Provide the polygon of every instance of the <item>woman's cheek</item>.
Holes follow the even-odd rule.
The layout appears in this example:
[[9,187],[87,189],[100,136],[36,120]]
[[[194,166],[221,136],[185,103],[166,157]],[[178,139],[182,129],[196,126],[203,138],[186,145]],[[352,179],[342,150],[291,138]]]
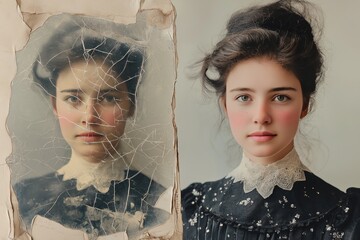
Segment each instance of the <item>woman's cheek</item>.
[[291,125],[295,125],[297,126],[299,122],[300,118],[300,113],[297,111],[289,110],[291,111],[280,111],[275,115],[279,121],[280,122],[284,125],[291,126]]
[[63,112],[59,112],[58,114],[58,118],[61,129],[63,130],[71,128],[75,125],[79,125],[82,124],[78,121],[77,120],[78,116],[77,118],[76,114],[70,111],[67,111]]
[[61,132],[65,140],[69,143],[68,141],[76,133],[75,129],[77,124],[75,120],[63,115],[59,115],[58,118],[59,123]]
[[103,111],[100,117],[102,119],[99,119],[107,125],[111,126],[115,126],[119,121],[123,121],[124,119],[123,112],[125,112],[120,110],[120,109],[111,109],[113,110],[109,110]]
[[230,125],[233,130],[241,130],[245,129],[247,124],[246,116],[247,115],[242,112],[234,112],[229,111],[227,114]]

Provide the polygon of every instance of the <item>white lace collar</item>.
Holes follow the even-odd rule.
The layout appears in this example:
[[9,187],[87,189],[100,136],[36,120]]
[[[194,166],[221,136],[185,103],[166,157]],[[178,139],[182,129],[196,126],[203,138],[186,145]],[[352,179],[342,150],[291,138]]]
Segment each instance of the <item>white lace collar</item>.
[[64,166],[57,171],[58,174],[63,175],[63,181],[71,179],[76,179],[77,182],[76,185],[77,190],[82,190],[92,185],[99,191],[102,193],[106,193],[109,189],[112,180],[124,180],[125,174],[124,159],[121,158],[117,159],[108,159],[107,161],[103,161],[99,163],[91,163],[81,159],[72,159]]
[[305,175],[304,170],[309,171],[301,162],[299,157],[295,149],[293,149],[282,159],[268,165],[263,165],[259,163],[256,163],[247,158],[244,154],[241,162],[239,166],[226,176],[234,179],[234,183],[239,181],[243,182],[244,192],[247,193],[255,189],[256,189],[263,198],[268,198],[273,192],[275,185],[285,190],[292,190],[293,184],[297,181],[305,181]]

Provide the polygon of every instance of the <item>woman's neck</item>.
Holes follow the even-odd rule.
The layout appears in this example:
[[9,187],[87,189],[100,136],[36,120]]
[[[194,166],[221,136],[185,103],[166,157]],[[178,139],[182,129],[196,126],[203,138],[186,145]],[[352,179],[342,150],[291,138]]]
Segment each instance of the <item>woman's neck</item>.
[[118,154],[117,154],[113,156],[109,154],[104,154],[101,156],[95,154],[89,155],[81,155],[74,151],[72,151],[70,159],[69,163],[70,162],[77,162],[92,165],[97,165],[97,164],[109,161],[114,161],[112,160],[120,158],[122,157]]
[[276,162],[282,159],[290,152],[291,152],[294,147],[294,142],[292,142],[284,148],[272,155],[266,156],[257,156],[253,155],[248,152],[244,150],[244,154],[247,158],[253,162],[258,163],[264,165],[268,165],[272,163]]

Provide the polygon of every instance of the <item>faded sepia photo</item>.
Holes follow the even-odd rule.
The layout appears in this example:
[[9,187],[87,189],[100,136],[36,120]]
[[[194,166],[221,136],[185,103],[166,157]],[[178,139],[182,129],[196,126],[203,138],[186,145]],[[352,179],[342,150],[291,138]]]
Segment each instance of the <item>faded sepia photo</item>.
[[138,12],[136,23],[122,24],[88,16],[61,14],[49,17],[43,25],[31,33],[29,41],[24,48],[16,53],[17,73],[12,82],[10,108],[7,120],[7,126],[13,149],[7,161],[11,171],[11,181],[22,231],[36,239],[37,231],[42,232],[40,225],[50,223],[68,230],[84,233],[88,239],[99,239],[109,235],[123,237],[119,239],[139,239],[147,236],[170,237],[174,230],[172,206],[176,167],[172,106],[173,91],[175,78],[175,50],[170,28],[154,24],[156,17],[153,11]]

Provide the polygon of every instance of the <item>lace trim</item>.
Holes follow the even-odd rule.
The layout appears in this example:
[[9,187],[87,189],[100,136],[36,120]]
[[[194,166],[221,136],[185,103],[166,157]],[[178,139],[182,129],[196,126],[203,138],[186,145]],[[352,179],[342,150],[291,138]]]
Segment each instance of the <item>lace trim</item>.
[[306,180],[304,171],[309,171],[301,162],[299,157],[295,149],[293,149],[282,159],[271,164],[267,165],[261,165],[263,164],[253,162],[244,155],[242,160],[239,166],[226,176],[234,179],[234,182],[243,182],[244,190],[245,193],[251,192],[252,190],[256,189],[258,192],[264,199],[270,196],[273,192],[275,185],[283,189],[288,191],[292,189],[295,182],[300,181],[304,181]]
[[116,180],[120,181],[124,179],[125,175],[125,168],[122,159],[112,159],[107,161],[103,161],[99,163],[90,163],[83,160],[77,159],[71,159],[68,163],[57,171],[58,174],[63,175],[63,181],[71,179],[77,179],[76,187],[78,191],[85,189],[92,185],[93,186],[102,193],[108,192],[110,187],[111,181]]

